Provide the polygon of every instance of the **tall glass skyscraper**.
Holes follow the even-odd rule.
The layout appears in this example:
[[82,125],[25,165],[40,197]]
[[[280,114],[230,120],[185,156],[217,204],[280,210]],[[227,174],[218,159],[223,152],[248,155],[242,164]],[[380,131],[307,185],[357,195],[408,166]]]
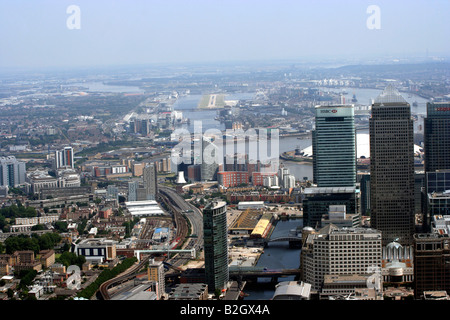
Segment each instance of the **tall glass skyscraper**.
[[412,244],[415,227],[414,168],[413,121],[409,104],[392,85],[388,85],[382,93],[377,97],[372,105],[371,117],[369,121],[370,143],[370,183],[371,205],[371,227],[382,231],[383,246],[395,240],[403,245],[408,245]]
[[315,129],[312,136],[313,156],[313,181],[320,187],[354,187],[356,183],[356,135],[354,119],[354,107],[351,105],[341,105],[339,106],[316,106]]
[[225,289],[229,278],[228,259],[227,226],[226,203],[222,201],[219,202],[212,202],[205,207],[203,211],[204,247],[205,265],[205,274],[209,292],[213,293],[217,290]]
[[[424,163],[425,175],[425,185],[424,196],[425,200],[423,214],[424,212],[423,224],[424,232],[429,231],[432,217],[437,211],[432,208],[432,204],[437,201],[437,196],[441,201],[449,196],[441,193],[450,190],[450,102],[434,102],[432,103],[427,103],[427,116],[424,120],[424,151],[425,159]],[[450,211],[450,207],[445,204],[440,207],[440,213],[443,214]]]
[[450,102],[436,102],[434,103],[427,103],[427,116],[424,120],[424,143],[425,165],[425,172],[440,170],[450,169]]

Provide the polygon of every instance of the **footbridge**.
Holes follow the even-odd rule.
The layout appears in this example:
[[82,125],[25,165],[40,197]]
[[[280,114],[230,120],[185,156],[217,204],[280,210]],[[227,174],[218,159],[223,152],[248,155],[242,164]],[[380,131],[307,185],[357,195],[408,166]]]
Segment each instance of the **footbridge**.
[[190,254],[191,258],[195,258],[196,256],[196,252],[195,248],[183,250],[184,249],[167,249],[161,248],[163,249],[152,249],[140,250],[136,250],[135,249],[134,254],[140,262],[141,258],[141,254],[146,253],[150,254],[161,253],[186,253]]

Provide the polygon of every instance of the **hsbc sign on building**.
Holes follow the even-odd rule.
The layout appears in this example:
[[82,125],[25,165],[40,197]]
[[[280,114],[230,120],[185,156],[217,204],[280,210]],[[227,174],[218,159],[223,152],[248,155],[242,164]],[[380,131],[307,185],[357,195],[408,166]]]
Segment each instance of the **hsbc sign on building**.
[[350,117],[354,116],[354,107],[351,105],[345,105],[343,106],[332,106],[334,107],[326,106],[316,106],[316,116],[319,117]]

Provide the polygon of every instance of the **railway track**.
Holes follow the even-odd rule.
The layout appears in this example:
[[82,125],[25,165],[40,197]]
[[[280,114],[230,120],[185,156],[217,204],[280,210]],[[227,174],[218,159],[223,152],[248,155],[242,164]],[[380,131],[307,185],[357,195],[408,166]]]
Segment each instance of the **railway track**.
[[108,291],[109,287],[113,286],[115,284],[130,280],[136,276],[136,272],[143,268],[148,261],[150,257],[151,256],[146,256],[145,258],[141,259],[141,261],[137,264],[133,266],[128,269],[122,274],[114,278],[104,282],[99,288],[99,291],[104,301],[105,300],[110,300],[111,298]]

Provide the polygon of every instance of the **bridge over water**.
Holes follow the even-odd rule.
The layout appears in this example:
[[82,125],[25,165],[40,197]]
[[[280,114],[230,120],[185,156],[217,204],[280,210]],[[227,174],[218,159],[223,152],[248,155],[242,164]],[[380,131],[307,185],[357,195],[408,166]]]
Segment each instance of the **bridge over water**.
[[263,267],[251,267],[231,266],[229,269],[229,278],[236,280],[253,281],[257,282],[257,278],[271,278],[273,282],[277,282],[279,277],[298,276],[300,275],[300,269],[270,269]]
[[289,244],[289,247],[292,248],[297,247],[301,247],[302,245],[302,238],[299,236],[293,236],[289,235],[291,236],[284,236],[275,238],[267,239],[264,240],[264,245],[268,247],[269,243],[276,242],[286,242],[286,240]]

